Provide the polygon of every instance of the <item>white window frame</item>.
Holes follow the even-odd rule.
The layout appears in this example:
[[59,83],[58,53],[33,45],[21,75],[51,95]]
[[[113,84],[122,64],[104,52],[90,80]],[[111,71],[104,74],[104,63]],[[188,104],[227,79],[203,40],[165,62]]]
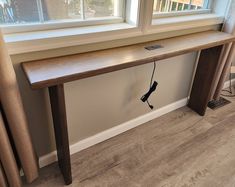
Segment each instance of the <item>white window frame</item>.
[[[223,23],[224,19],[224,14],[221,14],[221,10],[217,10],[216,2],[212,4],[212,12],[207,14],[197,14],[168,17],[160,17],[156,19],[153,16],[153,6],[154,0],[126,0],[126,5],[124,15],[124,21],[120,23],[120,22],[113,23],[112,21],[108,24],[104,22],[96,25],[88,26],[91,24],[77,25],[72,28],[69,22],[66,28],[61,29],[57,29],[53,27],[53,24],[50,25],[51,30],[37,30],[35,25],[36,30],[31,32],[11,33],[5,34],[5,40],[8,46],[10,55],[13,55],[50,50],[66,47],[77,47],[96,43],[105,42],[111,42],[110,46],[117,45],[129,45],[136,41],[129,38],[140,38],[140,40],[136,40],[137,43],[141,41],[149,41],[151,37],[153,40],[182,35],[187,33],[188,34],[195,32],[201,32],[210,29],[216,29],[219,24]],[[83,47],[78,49],[83,53]],[[119,44],[114,43],[115,39]],[[220,9],[224,8],[220,5]],[[213,0],[218,1],[220,0]]]
[[14,24],[4,24],[0,25],[2,29],[5,34],[17,33],[26,32],[39,31],[55,29],[60,29],[78,27],[101,25],[119,23],[123,23],[125,20],[125,12],[126,4],[127,0],[121,0],[118,4],[118,6],[115,11],[115,16],[111,17],[105,17],[89,18],[85,18],[84,5],[84,0],[80,0],[82,9],[81,11],[83,14],[81,19],[68,19],[52,21],[44,21],[44,19],[41,0],[36,0],[39,16],[39,22],[32,23]]
[[149,8],[151,5],[152,9],[152,13],[151,17],[150,15],[146,18],[150,24],[149,25],[145,27],[144,31],[146,34],[161,33],[165,33],[173,31],[179,31],[179,32],[186,29],[197,29],[197,28],[209,26],[216,25],[223,23],[224,19],[224,15],[220,15],[214,12],[214,8],[213,6],[215,1],[219,1],[217,0],[207,0],[206,3],[208,3],[208,7],[212,9],[205,9],[197,10],[183,11],[164,13],[159,13],[154,15],[153,7],[154,5],[154,0],[149,0]]
[[[195,10],[190,10],[180,11],[164,12],[154,12],[153,10],[153,19],[161,18],[165,17],[169,17],[184,16],[189,15],[202,14],[206,14],[211,13],[211,10],[212,0],[205,0],[204,4],[204,8],[203,9]],[[192,0],[189,2],[191,3]]]

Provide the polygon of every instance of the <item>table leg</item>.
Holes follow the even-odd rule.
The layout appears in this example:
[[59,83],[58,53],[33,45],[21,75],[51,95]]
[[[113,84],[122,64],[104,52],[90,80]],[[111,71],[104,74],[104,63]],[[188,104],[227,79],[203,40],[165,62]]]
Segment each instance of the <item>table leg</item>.
[[51,106],[52,114],[53,118],[55,135],[56,141],[57,153],[59,166],[61,170],[66,185],[68,185],[72,183],[71,167],[70,157],[69,142],[68,138],[67,121],[65,104],[64,89],[64,87],[62,83],[61,85],[57,85],[55,86],[49,87],[49,91]]
[[213,87],[214,85],[213,84],[216,78],[217,74],[217,72],[220,66],[219,61],[220,56],[223,46],[218,46],[212,48],[206,49],[201,51],[201,55],[200,56],[198,65],[195,76],[188,106],[190,108],[199,114],[199,115],[204,116],[205,114],[208,103],[212,94]]

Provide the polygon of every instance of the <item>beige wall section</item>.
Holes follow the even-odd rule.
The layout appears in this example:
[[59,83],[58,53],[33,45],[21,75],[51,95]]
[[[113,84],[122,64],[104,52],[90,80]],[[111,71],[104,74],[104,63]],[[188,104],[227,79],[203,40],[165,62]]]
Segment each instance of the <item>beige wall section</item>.
[[[68,119],[70,139],[70,143],[75,143],[80,140],[130,120],[147,113],[151,111],[148,106],[140,101],[141,96],[148,91],[151,73],[153,68],[153,64],[149,64],[133,68],[86,79],[72,83],[65,84],[66,106],[68,114]],[[155,109],[162,107],[166,105],[187,97],[189,90],[193,72],[194,63],[196,59],[196,53],[189,54],[158,62],[155,79],[160,83],[156,93],[154,93],[150,100],[152,104],[156,107]]]
[[[74,143],[78,141],[137,117],[140,115],[150,112],[149,108],[144,104],[140,102],[140,98],[148,89],[152,68],[152,64],[144,65],[124,70],[65,84],[66,104],[67,109],[70,143]],[[176,35],[206,30],[215,29],[215,27],[206,27],[187,31],[167,33],[159,35],[153,35],[146,37],[132,38],[128,39],[90,45],[34,53],[11,56],[13,61],[20,87],[29,122],[34,145],[39,156],[41,156],[51,152],[55,147],[54,137],[47,90],[42,90],[32,91],[29,86],[19,64],[29,60],[69,54],[129,44],[169,37]],[[158,62],[157,67],[156,79],[159,81],[159,86],[157,91],[150,100],[158,108],[187,97],[194,67],[196,57],[196,53],[189,54]]]

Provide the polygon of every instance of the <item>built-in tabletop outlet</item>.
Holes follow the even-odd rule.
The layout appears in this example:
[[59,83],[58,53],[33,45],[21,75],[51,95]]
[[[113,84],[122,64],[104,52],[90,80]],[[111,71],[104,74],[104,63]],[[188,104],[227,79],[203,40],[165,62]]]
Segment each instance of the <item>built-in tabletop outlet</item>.
[[144,48],[147,50],[157,50],[155,49],[163,48],[163,46],[161,45],[155,44],[157,45],[148,46]]

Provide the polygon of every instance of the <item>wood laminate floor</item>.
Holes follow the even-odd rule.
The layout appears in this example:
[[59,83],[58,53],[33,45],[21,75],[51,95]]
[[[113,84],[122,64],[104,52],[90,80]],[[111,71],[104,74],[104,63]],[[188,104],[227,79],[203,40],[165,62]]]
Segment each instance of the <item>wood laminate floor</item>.
[[[201,117],[186,107],[177,110],[106,141],[83,151],[72,156],[73,184],[68,187],[171,187],[235,187],[235,99],[230,99],[232,103],[215,111],[208,109],[206,117]],[[59,187],[64,186],[57,164],[53,164],[40,170],[40,178],[30,185],[25,185],[25,187]]]

